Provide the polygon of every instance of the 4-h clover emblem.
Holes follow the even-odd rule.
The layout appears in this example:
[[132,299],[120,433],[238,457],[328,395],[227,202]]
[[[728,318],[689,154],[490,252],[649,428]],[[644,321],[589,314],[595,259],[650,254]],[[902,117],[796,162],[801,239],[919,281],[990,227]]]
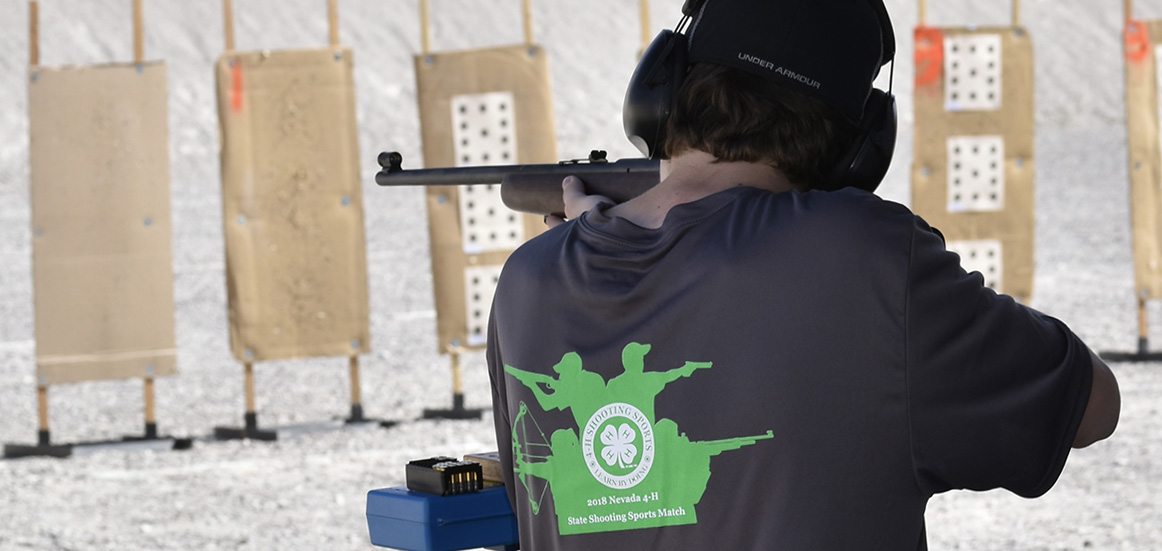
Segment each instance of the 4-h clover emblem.
[[[654,437],[652,424],[638,408],[624,403],[613,403],[600,408],[587,422],[582,432],[582,452],[589,471],[599,482],[608,487],[618,489],[631,488],[644,480],[654,461]],[[601,440],[600,459],[595,449],[596,440]]]
[[602,451],[602,456],[608,466],[612,466],[616,461],[621,469],[625,469],[627,462],[631,465],[638,452],[633,443],[636,438],[636,434],[628,424],[623,423],[615,430],[612,424],[606,425],[601,436],[601,441],[606,446]]

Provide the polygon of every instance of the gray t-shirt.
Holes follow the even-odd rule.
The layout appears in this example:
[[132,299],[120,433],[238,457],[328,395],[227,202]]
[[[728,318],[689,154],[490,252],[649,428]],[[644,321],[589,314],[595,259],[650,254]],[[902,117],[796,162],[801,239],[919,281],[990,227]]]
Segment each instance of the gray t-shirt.
[[904,207],[860,191],[771,193],[753,188],[735,188],[672,209],[661,229],[645,229],[596,209],[531,241],[512,254],[502,273],[493,304],[488,347],[497,434],[508,486],[525,550],[664,549],[925,550],[923,513],[929,496],[946,490],[1004,488],[1029,498],[1047,492],[1060,474],[1087,402],[1092,373],[1088,350],[1063,324],[982,286],[981,274],[967,274],[936,232]]

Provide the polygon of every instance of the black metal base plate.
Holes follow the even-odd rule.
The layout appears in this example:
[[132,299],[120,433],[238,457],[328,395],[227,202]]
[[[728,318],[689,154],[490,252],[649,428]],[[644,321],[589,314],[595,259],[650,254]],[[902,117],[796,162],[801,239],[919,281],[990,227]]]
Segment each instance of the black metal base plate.
[[4,459],[11,459],[33,457],[48,457],[65,458],[71,456],[73,448],[73,444],[41,445],[4,444]]
[[376,423],[383,428],[389,428],[395,426],[399,422],[388,420],[383,420],[364,417],[361,404],[352,404],[350,416],[344,419],[344,423],[349,425],[358,424],[365,424]]
[[48,457],[65,458],[82,452],[102,449],[131,451],[137,449],[150,449],[159,450],[166,447],[172,450],[187,450],[192,448],[193,438],[180,438],[149,436],[126,436],[119,440],[82,442],[67,444],[51,444],[41,443],[37,445],[5,444],[4,449],[4,458],[41,457]]
[[377,424],[383,428],[390,428],[399,424],[399,421],[386,420],[371,418],[366,418],[362,417],[358,418],[349,417],[342,420],[347,425]]
[[214,432],[215,439],[220,440],[228,440],[247,439],[265,441],[275,441],[279,438],[276,431],[256,429],[251,429],[244,427],[215,427]]
[[[172,450],[187,450],[192,448],[193,438],[178,438],[163,436],[126,436],[119,442],[126,443],[135,443],[159,441],[164,441],[169,440],[173,442]],[[116,444],[118,442],[97,442],[92,445]],[[81,443],[80,445],[91,445],[86,443]]]
[[467,419],[480,419],[482,415],[483,409],[455,408],[452,409],[424,409],[423,414],[423,418],[428,419],[456,419],[460,420]]

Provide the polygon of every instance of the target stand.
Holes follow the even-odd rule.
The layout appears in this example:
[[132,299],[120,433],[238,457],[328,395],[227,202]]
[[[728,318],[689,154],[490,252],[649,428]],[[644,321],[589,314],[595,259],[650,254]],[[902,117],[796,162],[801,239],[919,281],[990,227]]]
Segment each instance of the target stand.
[[[420,0],[422,52],[414,58],[425,168],[557,162],[557,154],[547,53],[533,42],[529,0],[522,0],[524,42],[516,45],[465,51],[432,52],[427,0]],[[545,229],[543,218],[511,211],[500,198],[500,182],[483,181],[472,185],[427,187],[426,197],[437,320],[438,353],[451,356],[452,384],[452,409],[425,409],[424,418],[478,419],[483,410],[466,408],[461,380],[461,355],[486,347],[488,319],[497,279],[509,253]]]
[[277,440],[281,429],[260,429],[257,416],[254,366],[257,362],[300,358],[347,357],[350,376],[350,415],[334,426],[364,423],[392,426],[394,422],[365,418],[361,396],[358,355],[370,352],[367,271],[355,104],[352,51],[339,45],[337,0],[328,0],[330,46],[316,50],[236,52],[234,48],[232,1],[224,0],[226,51],[216,64],[217,95],[222,144],[222,190],[231,352],[244,367],[244,426],[214,428],[215,439]]
[[1137,350],[1132,352],[1118,351],[1101,351],[1098,356],[1108,361],[1131,362],[1162,362],[1162,351],[1150,351],[1147,302],[1162,298],[1162,138],[1162,112],[1159,91],[1162,87],[1162,20],[1147,21],[1134,19],[1130,0],[1124,0],[1125,21],[1124,42],[1127,115],[1126,119],[1130,189],[1130,207],[1138,323]]
[[[155,414],[154,378],[176,374],[166,92],[166,70],[164,62],[144,60],[142,0],[132,1],[134,62],[91,66],[52,68],[39,65],[39,3],[29,2],[30,43],[29,102],[31,234],[36,346],[38,430],[36,444],[5,444],[4,458],[39,456],[68,457],[79,447],[130,446],[158,449],[189,449],[192,440],[159,435]],[[118,440],[53,445],[49,424],[49,385],[140,378],[144,381],[144,432]],[[70,162],[61,162],[61,151],[69,151]]]
[[423,413],[423,418],[428,419],[478,419],[482,417],[483,409],[479,408],[465,408],[462,384],[462,374],[460,364],[460,351],[451,351],[452,377],[452,409],[434,409],[424,408]]

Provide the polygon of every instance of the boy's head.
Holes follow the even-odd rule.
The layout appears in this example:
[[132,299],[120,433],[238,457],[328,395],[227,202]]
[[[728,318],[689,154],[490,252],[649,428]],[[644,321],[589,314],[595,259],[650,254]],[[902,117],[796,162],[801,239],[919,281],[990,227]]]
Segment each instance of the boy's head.
[[668,120],[664,150],[668,159],[690,150],[704,151],[723,161],[742,161],[768,164],[782,172],[798,190],[803,191],[817,187],[840,161],[856,137],[857,127],[838,110],[815,98],[738,69],[705,63],[699,63],[692,66],[679,92],[671,115]]
[[[645,111],[632,104],[634,92],[659,81],[658,73],[675,73],[682,86],[670,94],[649,153],[653,157],[673,156],[695,148],[723,160],[763,162],[776,167],[801,189],[837,187],[835,180],[849,179],[839,185],[850,185],[853,176],[835,168],[847,167],[868,138],[868,122],[888,118],[886,113],[865,114],[865,105],[875,104],[877,111],[890,111],[891,137],[894,143],[894,105],[883,91],[873,91],[872,83],[882,65],[894,57],[894,36],[881,0],[688,0],[685,10],[693,20],[685,37],[674,35],[674,43],[661,52],[660,71],[639,66],[626,99],[626,132],[636,144],[649,143],[651,119],[643,124],[633,118]],[[884,159],[873,159],[876,186],[891,156],[891,143]],[[862,168],[855,171],[858,179],[868,179]],[[630,127],[647,129],[638,135]],[[873,153],[884,158],[882,150]]]
[[686,34],[690,63],[704,62],[740,69],[820,100],[841,112],[851,122],[858,123],[880,68],[895,56],[894,35],[882,0],[702,0]]

